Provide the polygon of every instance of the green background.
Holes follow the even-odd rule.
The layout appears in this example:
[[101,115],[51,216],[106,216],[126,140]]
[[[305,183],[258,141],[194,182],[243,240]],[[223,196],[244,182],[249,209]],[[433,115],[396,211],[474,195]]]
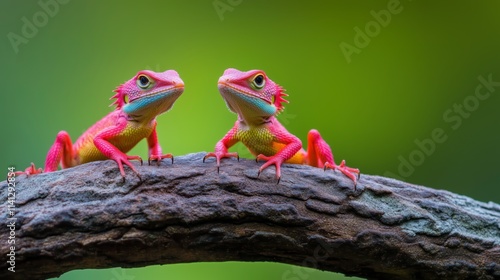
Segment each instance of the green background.
[[[15,51],[8,34],[13,33],[22,36],[23,16],[33,23],[33,16],[43,10],[37,1],[3,0],[0,5],[1,22],[0,43],[1,87],[0,116],[2,127],[0,166],[6,173],[8,165],[22,169],[32,161],[42,167],[47,151],[59,130],[67,130],[74,140],[88,127],[111,110],[109,98],[114,88],[142,69],[161,71],[176,68],[186,84],[185,91],[171,111],[158,118],[159,139],[165,151],[178,155],[199,151],[209,151],[234,123],[235,116],[228,111],[217,90],[216,81],[226,68],[233,67],[243,70],[262,69],[275,81],[287,89],[289,102],[279,120],[305,143],[307,131],[316,127],[331,146],[338,162],[343,159],[366,174],[398,176],[410,182],[467,195],[482,201],[500,202],[499,148],[500,86],[486,99],[474,104],[474,92],[479,83],[478,77],[492,75],[492,81],[500,81],[500,2],[492,1],[400,1],[400,11],[382,26],[375,24],[373,13],[387,8],[389,1],[251,1],[247,0],[161,1],[74,1],[59,5],[59,10]],[[283,279],[286,271],[298,271],[292,266],[268,263],[204,263],[161,266],[125,270],[117,269],[74,271],[63,275],[61,279],[264,279]],[[456,129],[442,115],[465,100],[475,107]],[[448,138],[425,156],[414,141],[429,138],[436,127],[442,129]],[[340,48],[342,42],[355,47],[356,26],[364,31],[367,24],[371,35],[348,60]],[[302,270],[287,279],[342,279],[343,275],[311,270]],[[410,161],[413,154],[413,172],[400,172],[401,157]],[[140,143],[130,154],[147,155],[146,143]],[[233,149],[246,157],[251,156],[242,146]],[[217,12],[214,2],[222,9],[225,3],[229,9]]]

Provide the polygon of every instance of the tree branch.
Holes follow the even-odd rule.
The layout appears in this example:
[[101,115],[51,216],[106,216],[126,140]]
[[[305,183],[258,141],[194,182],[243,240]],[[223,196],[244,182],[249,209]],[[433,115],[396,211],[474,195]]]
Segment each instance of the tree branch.
[[[500,279],[500,204],[476,202],[468,197],[376,176],[362,175],[355,191],[351,181],[338,172],[298,165],[283,165],[281,182],[277,185],[272,167],[257,177],[258,164],[251,160],[224,159],[219,175],[212,160],[202,164],[203,153],[177,157],[173,165],[166,161],[159,166],[138,166],[142,182],[128,168],[125,183],[113,161],[95,162],[56,172],[16,178],[15,239],[15,273],[8,271],[9,263],[1,261],[0,279],[41,279],[57,276],[70,270],[83,268],[132,267],[160,264],[212,261],[272,261],[311,267],[374,279]],[[0,255],[5,256],[10,253],[10,229],[4,225],[0,227]],[[0,183],[3,212],[8,210],[7,181]],[[291,272],[282,279],[295,279]]]

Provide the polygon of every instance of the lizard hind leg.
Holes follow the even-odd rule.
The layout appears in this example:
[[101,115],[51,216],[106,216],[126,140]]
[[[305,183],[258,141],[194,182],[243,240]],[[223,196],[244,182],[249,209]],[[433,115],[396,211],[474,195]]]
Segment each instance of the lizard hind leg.
[[322,137],[318,131],[314,129],[309,131],[308,136],[307,163],[312,166],[326,169],[330,169],[334,170],[337,169],[353,181],[355,185],[359,176],[359,169],[349,167],[345,165],[344,159],[339,166],[335,164],[333,154],[330,147]]
[[328,162],[333,163],[334,161],[333,155],[330,146],[326,143],[317,130],[313,129],[309,131],[307,139],[308,139],[307,154],[307,164],[316,167],[323,168],[325,163]]
[[69,134],[65,131],[60,131],[57,135],[56,139],[54,143],[47,153],[45,164],[45,172],[49,172],[56,171],[58,167],[59,163],[61,163],[62,168],[72,167],[75,164],[73,163],[74,155],[73,146]]

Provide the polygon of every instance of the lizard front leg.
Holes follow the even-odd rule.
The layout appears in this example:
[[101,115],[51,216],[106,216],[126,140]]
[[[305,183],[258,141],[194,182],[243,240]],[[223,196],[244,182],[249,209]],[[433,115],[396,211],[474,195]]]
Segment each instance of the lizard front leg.
[[219,174],[220,164],[220,159],[225,158],[235,157],[239,160],[238,153],[235,152],[231,153],[228,152],[228,149],[239,141],[236,136],[237,130],[237,125],[235,125],[215,146],[215,152],[211,152],[206,154],[203,159],[203,163],[208,157],[215,157],[216,159],[217,170]]
[[[54,143],[49,150],[47,154],[45,163],[44,172],[52,172],[57,170],[60,163],[62,168],[66,168],[70,167],[74,165],[73,160],[75,156],[71,139],[69,135],[66,131],[60,131],[57,135]],[[42,173],[42,169],[40,168],[37,169],[32,162],[31,165],[22,172],[16,172],[16,175],[23,174],[29,175]]]
[[140,175],[133,165],[131,164],[129,160],[138,160],[142,163],[142,159],[138,156],[129,156],[122,152],[115,146],[108,141],[119,135],[126,129],[127,125],[127,120],[123,117],[118,119],[117,124],[106,129],[102,131],[96,135],[93,141],[96,147],[102,154],[111,159],[115,161],[118,165],[121,174],[124,179],[125,175],[123,164],[125,164],[130,167],[137,176],[141,179]]
[[262,160],[267,160],[260,168],[258,172],[258,176],[265,169],[271,165],[275,165],[276,171],[277,183],[280,183],[281,173],[280,168],[281,164],[291,158],[296,154],[302,149],[302,144],[300,140],[295,136],[289,133],[279,132],[275,134],[276,144],[285,144],[286,146],[284,147],[273,156],[267,156],[263,154],[258,154],[255,161]]
[[313,129],[308,132],[308,138],[307,161],[309,165],[326,169],[330,169],[334,170],[337,169],[352,180],[356,187],[357,180],[356,176],[359,178],[360,171],[356,168],[352,168],[345,165],[345,160],[342,161],[340,165],[335,165],[333,154],[329,145],[323,139],[318,131]]
[[147,153],[149,154],[148,161],[148,165],[150,165],[151,161],[155,161],[156,159],[158,167],[160,165],[160,161],[165,158],[170,158],[173,165],[174,160],[173,155],[169,153],[167,154],[162,154],[162,150],[160,145],[159,144],[156,128],[157,123],[158,122],[154,121],[153,128],[153,130],[147,139],[149,152]]

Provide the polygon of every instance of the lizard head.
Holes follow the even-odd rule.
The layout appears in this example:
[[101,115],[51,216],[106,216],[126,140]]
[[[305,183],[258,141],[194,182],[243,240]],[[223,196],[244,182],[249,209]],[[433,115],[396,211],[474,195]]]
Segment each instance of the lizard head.
[[164,72],[157,72],[146,70],[141,70],[134,77],[116,88],[115,91],[116,94],[111,97],[116,99],[112,105],[115,105],[117,109],[121,109],[130,116],[138,118],[149,116],[154,117],[169,110],[173,105],[177,98],[181,95],[184,90],[184,84],[179,75],[175,70],[168,70]]
[[240,71],[236,69],[228,68],[219,79],[218,84],[218,88],[229,109],[234,112],[247,123],[251,123],[255,122],[260,123],[272,116],[275,116],[283,110],[283,102],[289,102],[282,97],[287,96],[284,92],[283,88],[268,78],[264,71],[258,70],[252,70],[245,72]]

